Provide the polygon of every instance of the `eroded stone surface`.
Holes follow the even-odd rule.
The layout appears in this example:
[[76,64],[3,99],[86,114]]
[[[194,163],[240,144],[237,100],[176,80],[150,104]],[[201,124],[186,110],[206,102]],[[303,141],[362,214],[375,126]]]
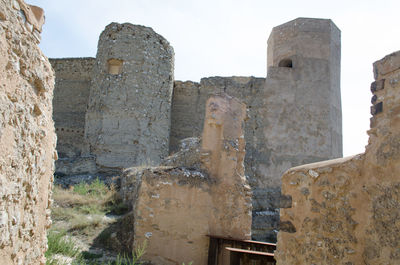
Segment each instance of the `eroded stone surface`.
[[[89,150],[88,145],[84,138],[85,128],[85,118],[90,91],[91,77],[93,66],[95,62],[95,58],[68,58],[64,59],[49,59],[56,74],[56,81],[53,102],[53,118],[55,123],[56,131],[58,137],[57,142],[57,151],[60,158],[66,158],[73,159],[78,157],[87,155]],[[56,165],[57,169],[61,166]]]
[[[170,153],[178,151],[180,140],[191,137],[200,137],[203,129],[206,101],[211,94],[223,92],[240,99],[247,105],[249,119],[245,126],[246,153],[245,162],[246,173],[254,194],[253,237],[259,240],[275,240],[278,229],[281,179],[283,172],[293,166],[334,158],[342,156],[342,137],[340,91],[340,31],[332,21],[324,19],[298,18],[273,29],[268,42],[268,78],[244,77],[211,77],[201,79],[200,83],[175,81],[172,102],[167,97],[167,87],[172,79],[172,58],[168,54],[169,47],[164,39],[146,27],[111,24],[100,38],[98,58],[92,74],[85,66],[94,59],[87,58],[55,60],[57,77],[56,97],[63,106],[55,108],[57,131],[60,138],[58,151],[63,160],[57,165],[63,173],[68,167],[66,158],[70,159],[70,167],[76,173],[88,173],[92,167],[82,167],[82,161],[70,157],[82,153],[86,162],[86,142],[79,148],[82,130],[57,126],[63,118],[66,125],[75,123],[75,114],[80,111],[74,102],[84,102],[85,96],[75,101],[68,96],[60,97],[65,89],[74,86],[70,93],[86,95],[87,87],[83,81],[89,76],[93,83],[85,125],[86,134],[100,171],[105,167],[118,169],[135,165],[155,165],[167,156],[164,143],[168,144]],[[158,82],[166,78],[169,72],[171,79],[164,84]],[[167,120],[172,126],[168,135]],[[159,39],[161,43],[154,46],[154,41]],[[373,111],[379,112],[378,104]],[[168,115],[169,107],[171,111],[170,121]],[[126,48],[124,42],[131,44]],[[66,78],[66,72],[72,76]],[[76,72],[74,66],[81,71]]]
[[[170,151],[177,150],[177,140],[182,138],[200,134],[202,129],[198,121],[204,121],[204,112],[201,111],[209,94],[223,92],[240,99],[247,105],[249,118],[245,127],[246,153],[245,162],[246,174],[252,187],[254,196],[253,229],[253,237],[258,240],[275,240],[279,221],[279,208],[281,176],[287,169],[298,165],[335,158],[342,156],[342,135],[340,89],[340,31],[331,20],[320,19],[299,18],[274,28],[268,40],[268,78],[242,77],[211,77],[201,79],[200,83],[175,81],[172,114]],[[290,60],[290,65],[279,64],[285,60]]]
[[136,25],[111,23],[106,28],[100,36],[96,61],[93,72],[88,109],[86,116],[86,126],[85,133],[90,146],[90,152],[96,156],[96,163],[101,168],[114,168],[119,169],[139,165],[157,165],[168,153],[170,126],[170,111],[173,81],[173,72],[174,56],[173,49],[163,37],[157,34],[150,28]]
[[0,264],[45,264],[44,253],[47,247],[46,229],[51,225],[50,215],[51,193],[53,178],[56,139],[52,117],[52,101],[54,82],[53,71],[49,62],[37,46],[40,39],[39,31],[43,22],[42,12],[40,8],[29,6],[22,1],[1,0],[0,5],[0,101],[0,145],[2,149],[0,155]]
[[[278,249],[276,253],[277,264],[398,264],[400,260],[400,225],[399,221],[400,193],[400,181],[398,175],[400,168],[400,82],[400,52],[395,52],[374,64],[376,81],[374,87],[378,84],[380,89],[372,89],[375,99],[372,103],[376,106],[381,103],[381,111],[373,113],[369,135],[369,143],[364,154],[342,159],[306,165],[291,169],[284,174],[283,178],[282,193],[292,196],[292,208],[281,209],[281,221],[286,223],[290,222],[293,226],[295,231],[281,231],[278,235]],[[307,194],[301,191],[308,189]]]
[[[183,142],[181,151],[175,155],[165,160],[170,166],[151,168],[134,168],[126,170],[122,180],[122,197],[131,202],[134,213],[134,236],[135,244],[141,244],[145,239],[148,243],[145,259],[149,260],[154,264],[178,264],[187,263],[191,261],[195,264],[206,264],[208,255],[208,234],[245,239],[250,239],[251,233],[251,190],[244,175],[244,164],[245,146],[243,133],[244,127],[243,121],[246,115],[245,105],[226,95],[218,95],[210,98],[207,102],[207,108],[203,135],[200,149],[196,139],[189,139]],[[178,154],[189,159],[177,158]],[[195,159],[199,159],[196,163],[192,163]]]

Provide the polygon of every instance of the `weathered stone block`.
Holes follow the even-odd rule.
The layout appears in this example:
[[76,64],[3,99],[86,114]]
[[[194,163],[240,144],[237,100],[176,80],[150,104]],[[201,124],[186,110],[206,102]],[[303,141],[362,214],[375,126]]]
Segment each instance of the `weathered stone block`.
[[383,111],[383,103],[381,102],[376,103],[375,105],[371,106],[371,115],[375,115],[378,114]]
[[375,82],[371,83],[371,92],[374,93],[377,91],[384,89],[384,87],[385,79],[381,79],[383,80],[373,81]]
[[398,51],[393,53],[386,56],[382,59],[378,61],[373,64],[373,69],[375,81],[380,79],[385,75],[395,71],[399,69],[400,67],[400,58],[398,55]]

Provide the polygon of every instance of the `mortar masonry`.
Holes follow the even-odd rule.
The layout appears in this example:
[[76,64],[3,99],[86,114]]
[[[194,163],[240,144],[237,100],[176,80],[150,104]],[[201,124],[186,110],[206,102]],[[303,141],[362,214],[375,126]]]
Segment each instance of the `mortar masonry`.
[[280,204],[285,202],[280,194],[281,176],[287,169],[297,165],[342,157],[342,131],[340,89],[340,31],[330,19],[299,18],[274,28],[268,40],[267,77],[210,77],[201,79],[200,83],[188,81],[173,81],[173,49],[165,39],[148,27],[113,23],[106,27],[99,40],[99,50],[96,58],[82,58],[50,59],[56,74],[56,83],[54,101],[54,117],[58,139],[57,150],[60,158],[55,170],[60,174],[75,174],[118,173],[122,168],[144,165],[156,165],[170,153],[177,151],[179,141],[187,137],[200,136],[204,119],[205,102],[212,93],[224,92],[239,99],[246,104],[248,116],[245,127],[246,154],[245,161],[245,171],[253,191],[253,238],[260,240],[274,240],[278,229]]

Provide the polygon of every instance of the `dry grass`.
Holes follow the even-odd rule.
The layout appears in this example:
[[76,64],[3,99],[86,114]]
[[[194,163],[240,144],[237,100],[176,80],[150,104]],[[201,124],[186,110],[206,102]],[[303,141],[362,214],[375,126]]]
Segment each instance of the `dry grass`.
[[113,185],[109,188],[98,180],[95,180],[92,184],[88,184],[84,183],[74,186],[69,189],[64,189],[58,186],[54,187],[53,194],[53,198],[56,204],[61,207],[73,207],[87,205],[97,205],[103,208],[107,203],[111,203],[116,200],[117,200],[115,191]]
[[[59,262],[57,256],[59,253],[53,250],[70,242],[64,238],[70,238],[87,246],[92,244],[94,239],[113,222],[115,222],[115,218],[106,217],[106,213],[121,214],[128,208],[122,204],[113,186],[109,187],[99,180],[96,180],[90,184],[82,183],[74,186],[69,189],[64,189],[59,186],[55,186],[53,190],[53,197],[54,203],[52,209],[52,215],[53,223],[51,231],[48,236],[49,240],[48,264],[64,264]],[[83,254],[80,254],[72,259],[79,261],[75,264],[89,264]],[[61,255],[73,257],[62,252]]]
[[70,189],[64,189],[58,186],[54,187],[53,197],[54,201],[54,205],[52,209],[52,219],[56,221],[64,221],[64,227],[67,231],[74,232],[80,231],[85,235],[91,235],[91,230],[101,227],[103,219],[106,213],[111,211],[115,208],[120,209],[116,193],[113,187],[109,188],[103,183],[97,180],[90,184],[82,183],[75,186]]

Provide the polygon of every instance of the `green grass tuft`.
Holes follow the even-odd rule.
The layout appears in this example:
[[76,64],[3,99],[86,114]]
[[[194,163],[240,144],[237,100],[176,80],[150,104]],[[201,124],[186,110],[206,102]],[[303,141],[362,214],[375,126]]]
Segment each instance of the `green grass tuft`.
[[80,250],[73,241],[66,236],[66,232],[64,231],[49,231],[47,236],[48,242],[48,249],[45,254],[45,255],[47,259],[48,260],[46,264],[49,265],[58,264],[58,262],[57,261],[53,259],[53,255],[60,254],[64,256],[71,257],[73,258],[78,256],[80,254]]
[[80,183],[74,186],[73,189],[74,192],[80,195],[89,195],[95,197],[101,197],[107,194],[109,191],[108,187],[101,181],[97,177],[93,182],[89,184],[87,183]]

